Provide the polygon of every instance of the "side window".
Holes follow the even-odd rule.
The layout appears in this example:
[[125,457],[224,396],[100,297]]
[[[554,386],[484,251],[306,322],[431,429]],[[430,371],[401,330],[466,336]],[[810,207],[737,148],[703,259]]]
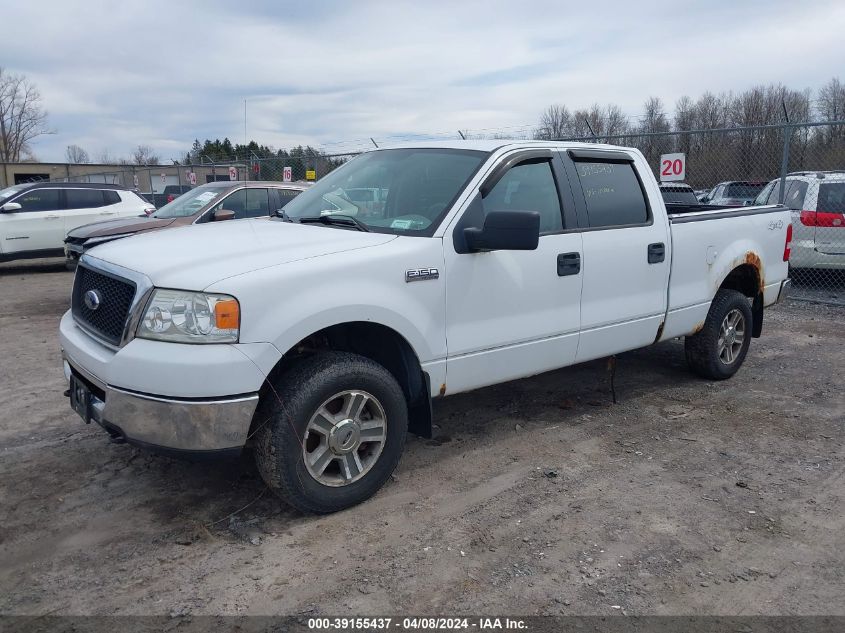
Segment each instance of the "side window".
[[[775,180],[766,187],[769,187],[762,192],[755,203],[764,204],[777,204],[779,195],[780,184],[780,180]],[[787,182],[787,187],[789,186],[789,182]]]
[[245,213],[244,217],[252,218],[259,217],[268,217],[270,212],[268,190],[264,188],[245,188],[246,196]]
[[121,202],[120,196],[117,191],[111,190],[103,190],[103,194],[105,205],[110,205],[117,204]]
[[245,217],[246,207],[246,189],[240,189],[226,197],[218,204],[214,207],[213,212],[222,209],[234,211],[235,219],[240,219]]
[[54,211],[60,209],[60,191],[57,189],[35,189],[22,194],[11,201],[21,204],[21,211],[27,212],[46,211]]
[[586,202],[590,228],[644,224],[649,221],[649,213],[645,195],[632,163],[594,162],[577,161],[575,164]]
[[104,206],[103,190],[89,189],[65,189],[66,199],[66,209],[76,209],[95,208]]
[[277,193],[280,207],[282,207],[288,203],[291,200],[301,193],[301,190],[289,189],[277,189],[276,192]]
[[808,183],[803,181],[793,181],[792,183],[788,183],[788,187],[785,193],[784,202],[784,206],[792,210],[800,210],[804,209],[804,201],[808,187]]
[[482,201],[484,215],[492,211],[535,211],[540,213],[540,234],[558,232],[563,228],[561,208],[556,186],[550,163],[546,161],[522,163],[510,169]]

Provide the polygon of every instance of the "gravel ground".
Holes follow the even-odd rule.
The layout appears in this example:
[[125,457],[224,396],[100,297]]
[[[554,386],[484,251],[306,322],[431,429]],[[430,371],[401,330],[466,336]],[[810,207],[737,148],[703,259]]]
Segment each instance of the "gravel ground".
[[72,275],[55,262],[0,264],[0,282],[6,307],[0,315],[0,412],[0,614],[377,614],[381,613],[638,614],[845,614],[844,399],[841,378],[845,362],[843,308],[795,302],[768,311],[763,338],[754,341],[744,368],[730,382],[710,383],[693,377],[685,367],[682,342],[674,341],[619,356],[616,382],[619,404],[612,405],[605,362],[595,362],[447,399],[436,405],[437,438],[429,441],[411,437],[394,479],[370,502],[332,516],[299,515],[271,496],[247,458],[235,463],[190,464],[156,456],[110,441],[96,425],[86,426],[68,408],[55,330],[68,301]]

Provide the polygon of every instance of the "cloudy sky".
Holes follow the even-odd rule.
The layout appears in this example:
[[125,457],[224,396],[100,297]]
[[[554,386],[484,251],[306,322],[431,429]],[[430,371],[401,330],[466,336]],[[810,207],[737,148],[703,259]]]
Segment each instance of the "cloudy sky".
[[354,149],[371,136],[381,140],[413,134],[453,134],[457,129],[517,131],[535,123],[546,104],[564,103],[573,108],[614,101],[631,117],[640,114],[646,97],[657,94],[670,106],[681,95],[744,89],[755,84],[781,82],[793,88],[816,88],[842,71],[845,57],[845,1],[738,1],[667,2],[596,0],[576,2],[546,1],[371,1],[341,2],[252,0],[235,2],[150,1],[134,2],[45,0],[4,4],[0,62],[7,70],[28,75],[40,88],[53,133],[32,144],[39,160],[62,161],[67,144],[79,144],[95,158],[105,149],[113,156],[126,156],[135,145],[148,143],[165,160],[182,156],[194,138],[244,139],[244,99],[247,103],[247,137],[278,147],[309,144],[339,151]]

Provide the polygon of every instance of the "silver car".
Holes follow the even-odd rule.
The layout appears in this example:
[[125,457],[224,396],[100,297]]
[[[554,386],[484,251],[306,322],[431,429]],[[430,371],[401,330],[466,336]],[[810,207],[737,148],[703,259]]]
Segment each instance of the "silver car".
[[[792,172],[786,177],[784,203],[792,212],[793,238],[791,249],[790,266],[797,269],[845,269],[845,171]],[[777,204],[780,190],[780,178],[769,183],[755,200],[755,204]]]

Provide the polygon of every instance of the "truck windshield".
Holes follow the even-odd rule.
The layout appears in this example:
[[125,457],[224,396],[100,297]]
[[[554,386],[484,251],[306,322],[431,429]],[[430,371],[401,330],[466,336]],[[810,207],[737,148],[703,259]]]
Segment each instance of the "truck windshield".
[[150,216],[156,218],[174,218],[185,217],[193,215],[214,199],[218,197],[228,189],[225,188],[200,186],[178,197],[171,202],[163,206]]
[[[486,152],[456,149],[395,149],[372,151],[354,158],[325,177],[284,206],[284,216],[294,221],[334,214],[353,217],[372,231],[408,235],[431,235],[468,181],[488,156]],[[320,226],[339,226],[336,224],[316,224]]]

